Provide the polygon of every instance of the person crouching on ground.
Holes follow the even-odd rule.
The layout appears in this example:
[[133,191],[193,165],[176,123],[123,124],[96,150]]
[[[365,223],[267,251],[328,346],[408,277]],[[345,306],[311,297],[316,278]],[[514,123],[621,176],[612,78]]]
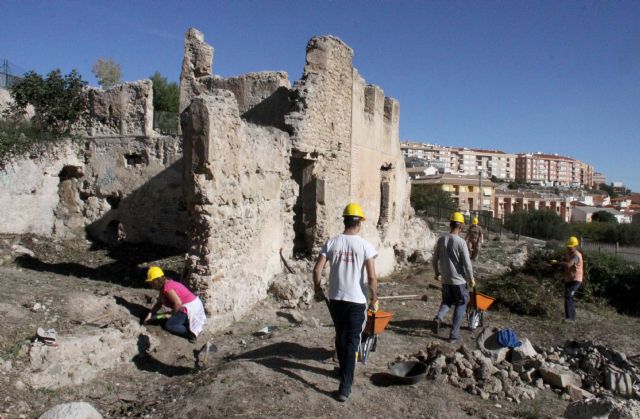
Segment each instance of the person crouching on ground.
[[467,280],[469,288],[475,288],[472,266],[467,246],[465,242],[460,236],[464,222],[464,215],[459,212],[454,212],[450,218],[450,233],[441,235],[437,241],[432,260],[436,280],[442,279],[442,301],[437,315],[434,319],[433,330],[435,334],[439,333],[442,320],[451,307],[455,307],[452,327],[449,338],[449,342],[454,343],[459,339],[460,329],[466,310],[466,306],[469,300],[469,291],[467,287]]
[[[365,287],[367,282],[371,293],[371,307],[377,307],[377,279],[374,260],[377,256],[377,252],[373,246],[358,235],[365,217],[362,209],[357,203],[350,203],[345,207],[343,214],[344,232],[328,240],[322,248],[313,271],[314,288],[317,300],[325,298],[321,285],[321,275],[326,263],[330,264],[329,295],[329,308],[336,332],[335,343],[339,366],[340,385],[336,397],[337,401],[345,402],[351,393],[356,363],[356,354],[366,322],[367,302]],[[367,275],[365,280],[365,270]]]
[[[165,276],[161,268],[153,266],[148,269],[146,281],[152,288],[159,291],[159,295],[157,301],[145,318],[143,323],[147,324],[155,319],[163,320],[163,328],[173,334],[186,337],[190,342],[195,342],[197,335],[201,332],[206,321],[205,311],[201,300],[184,285]],[[169,307],[170,311],[158,315],[157,313],[163,306]]]

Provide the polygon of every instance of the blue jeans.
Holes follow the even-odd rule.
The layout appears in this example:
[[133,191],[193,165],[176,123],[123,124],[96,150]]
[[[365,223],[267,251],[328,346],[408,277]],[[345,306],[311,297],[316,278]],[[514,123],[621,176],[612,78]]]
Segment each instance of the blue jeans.
[[437,315],[438,320],[442,321],[444,317],[452,306],[455,306],[452,328],[450,334],[450,339],[459,339],[460,328],[466,312],[466,307],[470,297],[466,285],[460,285],[442,284],[442,300],[439,311]]
[[171,333],[182,336],[187,336],[187,332],[189,331],[189,323],[187,314],[181,311],[176,312],[170,318],[166,320],[163,326],[165,329]]
[[361,335],[365,325],[365,318],[366,304],[360,304],[346,301],[334,300],[330,300],[330,312],[336,332],[335,341],[336,350],[340,368],[340,385],[339,392],[346,396],[350,395],[353,382],[356,363],[356,353],[360,343]]
[[581,285],[581,282],[575,281],[565,283],[565,316],[567,320],[575,320],[575,311],[574,296],[576,292]]

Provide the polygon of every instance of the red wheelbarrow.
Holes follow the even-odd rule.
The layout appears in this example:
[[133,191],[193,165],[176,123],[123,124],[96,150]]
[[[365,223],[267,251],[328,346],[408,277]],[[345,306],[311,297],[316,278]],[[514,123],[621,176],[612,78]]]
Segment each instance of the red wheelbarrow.
[[361,337],[361,341],[356,356],[356,360],[366,365],[366,361],[370,352],[375,352],[377,344],[378,336],[387,326],[393,317],[393,313],[385,311],[379,310],[375,313],[369,310],[368,313],[366,325]]
[[470,330],[474,330],[478,327],[484,325],[483,320],[484,312],[488,310],[495,300],[495,298],[489,296],[476,291],[475,286],[473,290],[470,294],[470,300],[467,309],[467,318]]

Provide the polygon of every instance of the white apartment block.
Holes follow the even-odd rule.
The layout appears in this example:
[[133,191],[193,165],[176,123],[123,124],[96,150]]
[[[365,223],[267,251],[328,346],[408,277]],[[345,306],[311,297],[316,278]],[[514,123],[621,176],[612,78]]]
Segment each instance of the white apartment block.
[[516,173],[516,155],[507,153],[497,150],[488,150],[452,147],[406,141],[401,143],[401,149],[405,158],[411,157],[423,160],[426,166],[433,166],[443,171],[456,174],[477,176],[481,172],[483,177],[490,178],[494,176],[499,179],[514,180]]

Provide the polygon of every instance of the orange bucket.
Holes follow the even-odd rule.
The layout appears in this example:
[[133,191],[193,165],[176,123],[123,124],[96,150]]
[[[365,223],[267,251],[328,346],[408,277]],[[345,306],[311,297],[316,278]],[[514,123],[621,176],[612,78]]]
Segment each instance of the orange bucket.
[[487,295],[483,294],[479,292],[470,292],[470,302],[472,307],[475,306],[478,310],[483,311],[487,311],[496,299]]
[[[367,322],[364,332],[370,335],[376,335],[382,332],[387,326],[393,317],[393,313],[379,310],[375,313],[371,312],[373,311],[368,311]],[[375,322],[373,321],[375,316]]]

